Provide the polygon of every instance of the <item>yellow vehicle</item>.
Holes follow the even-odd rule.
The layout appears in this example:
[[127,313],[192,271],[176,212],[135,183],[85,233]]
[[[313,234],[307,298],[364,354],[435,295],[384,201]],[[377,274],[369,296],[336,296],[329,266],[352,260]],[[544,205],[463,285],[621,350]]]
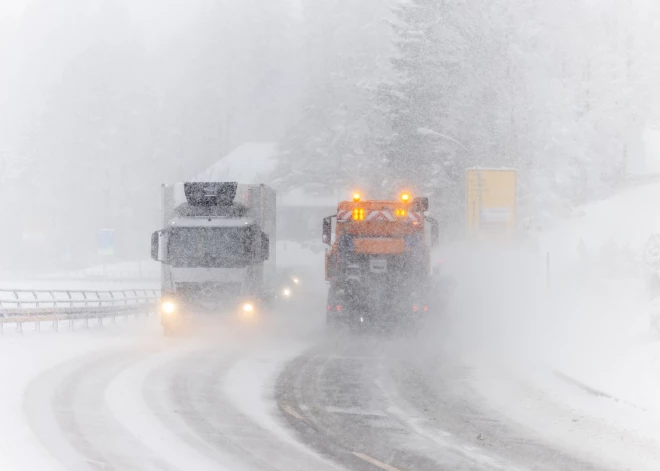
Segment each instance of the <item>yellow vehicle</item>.
[[467,227],[468,235],[477,239],[505,239],[513,237],[516,229],[517,171],[512,169],[502,169],[468,168],[466,178],[466,193]]

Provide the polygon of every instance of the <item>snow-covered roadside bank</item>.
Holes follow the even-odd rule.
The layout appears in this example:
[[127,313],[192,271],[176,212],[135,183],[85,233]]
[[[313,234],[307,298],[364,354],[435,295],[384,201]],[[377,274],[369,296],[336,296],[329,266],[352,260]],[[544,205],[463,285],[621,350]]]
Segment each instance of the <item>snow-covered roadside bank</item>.
[[647,286],[647,273],[643,264],[642,256],[645,245],[652,235],[660,232],[660,213],[656,204],[660,199],[660,185],[656,184],[624,192],[610,199],[586,206],[579,217],[569,221],[557,230],[543,237],[541,244],[544,251],[550,252],[557,261],[553,271],[553,292],[550,296],[553,315],[557,318],[549,335],[556,338],[554,348],[546,353],[547,360],[556,368],[590,386],[629,403],[635,404],[660,417],[660,335],[652,325],[652,305]]
[[615,469],[657,469],[660,457],[660,333],[652,327],[646,270],[641,257],[645,245],[652,234],[660,232],[660,212],[656,209],[660,196],[660,185],[655,184],[626,191],[614,197],[581,208],[572,219],[563,222],[523,248],[495,253],[462,247],[443,255],[447,269],[459,279],[457,295],[445,319],[449,329],[443,341],[471,367],[473,386],[490,406],[544,439],[576,455],[618,464]]
[[660,410],[660,334],[652,325],[650,313],[651,305],[647,285],[647,273],[641,259],[644,246],[652,234],[660,232],[660,213],[655,202],[660,201],[660,185],[656,184],[623,192],[615,197],[586,206],[577,211],[578,215],[539,237],[536,243],[521,248],[495,252],[465,246],[448,248],[442,255],[447,271],[458,279],[458,290],[446,320],[453,330],[448,341],[466,350],[480,350],[544,362],[584,382],[635,403],[643,403],[645,408]]

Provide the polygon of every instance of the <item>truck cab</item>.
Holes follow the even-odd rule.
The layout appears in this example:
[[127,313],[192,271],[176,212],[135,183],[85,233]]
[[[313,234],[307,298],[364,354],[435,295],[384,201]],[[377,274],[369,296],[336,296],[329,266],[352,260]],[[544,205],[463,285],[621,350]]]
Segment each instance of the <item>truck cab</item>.
[[161,321],[166,332],[176,329],[197,316],[216,317],[236,312],[252,317],[263,301],[272,295],[274,281],[275,193],[264,185],[240,185],[236,183],[191,183],[163,185],[163,229],[152,233],[152,258],[161,262]]
[[413,198],[407,193],[403,193],[399,200],[362,200],[359,194],[353,195],[352,201],[343,201],[338,204],[337,214],[323,219],[323,242],[331,247],[326,253],[326,279],[329,283],[327,314],[328,325],[346,322],[353,324],[385,322],[397,323],[401,321],[418,318],[429,310],[430,268],[430,249],[438,240],[438,223],[425,214],[428,209],[428,198]]

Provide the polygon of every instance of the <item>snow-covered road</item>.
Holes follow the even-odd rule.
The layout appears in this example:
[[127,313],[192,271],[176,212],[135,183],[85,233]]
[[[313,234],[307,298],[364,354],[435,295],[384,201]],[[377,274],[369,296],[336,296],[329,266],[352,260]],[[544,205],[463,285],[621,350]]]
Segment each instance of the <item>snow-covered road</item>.
[[[343,470],[375,471],[450,470],[614,470],[654,471],[660,468],[660,344],[650,322],[643,274],[635,257],[650,234],[660,230],[655,208],[660,185],[634,190],[584,209],[580,216],[541,237],[538,249],[485,257],[481,252],[442,254],[449,271],[456,260],[458,287],[454,304],[415,338],[324,333],[322,294],[314,294],[293,312],[253,327],[230,325],[192,338],[164,339],[154,316],[80,331],[7,333],[0,338],[0,470],[227,470],[236,471]],[[547,251],[553,259],[551,284],[546,283],[544,265]],[[586,261],[575,255],[581,239],[589,252]]]
[[[311,320],[290,317],[252,329],[229,326],[200,337],[174,340],[162,338],[153,318],[87,332],[65,333],[29,333],[22,337],[9,335],[1,339],[3,420],[0,424],[0,470],[280,470],[397,470],[512,469],[567,470],[609,469],[593,454],[583,453],[532,429],[503,406],[497,411],[479,389],[485,375],[449,352],[431,349],[432,338],[388,338],[354,334],[329,336]],[[521,379],[500,375],[498,379],[512,385]]]
[[[21,450],[3,450],[1,454],[7,462],[0,465],[0,469],[133,470],[228,470],[311,469],[328,470],[336,468],[301,445],[286,432],[273,399],[273,385],[278,371],[308,345],[272,325],[265,330],[241,329],[229,326],[208,336],[179,340],[165,340],[153,324],[141,327],[124,326],[129,332],[117,332],[116,336],[95,332],[47,338],[45,343],[56,352],[67,342],[78,345],[77,351],[61,352],[60,361],[46,362],[46,366],[18,381],[16,377],[21,375],[20,364],[13,372],[7,371],[5,378],[15,384],[25,383],[24,392],[17,397],[18,390],[13,395],[14,422],[22,425],[29,440]],[[35,336],[17,340],[39,348],[43,339]]]
[[[390,339],[357,335],[326,340],[290,363],[278,380],[277,396],[280,410],[304,442],[350,469],[361,470],[385,469],[390,470],[613,470],[619,468],[580,448],[581,443],[572,448],[522,424],[509,414],[509,410],[494,408],[480,388],[483,372],[438,346],[429,344],[430,338]],[[554,420],[539,414],[535,419]],[[515,403],[503,401],[508,406],[515,407]]]

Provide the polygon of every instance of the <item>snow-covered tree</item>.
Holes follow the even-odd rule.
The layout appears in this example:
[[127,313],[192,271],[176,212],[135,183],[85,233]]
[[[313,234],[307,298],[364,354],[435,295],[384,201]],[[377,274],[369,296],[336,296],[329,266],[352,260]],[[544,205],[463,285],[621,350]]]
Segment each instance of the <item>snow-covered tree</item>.
[[303,43],[303,60],[302,67],[304,96],[297,117],[286,132],[281,146],[283,164],[279,170],[278,185],[283,188],[311,183],[325,186],[359,188],[373,195],[378,187],[380,175],[375,169],[380,169],[384,163],[376,142],[385,130],[382,114],[378,108],[376,93],[378,83],[388,72],[387,55],[390,47],[387,28],[381,18],[388,13],[388,2],[369,0],[356,3],[349,0],[304,0],[303,5],[300,32]]
[[[462,195],[460,189],[464,168],[471,159],[472,147],[459,126],[461,122],[456,105],[463,107],[468,104],[456,99],[465,94],[463,86],[469,78],[466,50],[468,44],[460,22],[454,21],[451,3],[428,0],[413,0],[399,3],[393,10],[394,18],[391,23],[396,49],[392,64],[396,74],[394,79],[385,81],[381,86],[380,95],[381,103],[391,126],[391,135],[381,144],[387,159],[385,186],[409,188],[419,193],[431,195],[436,213],[449,217],[457,216]],[[470,96],[477,96],[479,90],[469,90]],[[483,100],[492,98],[484,94]],[[473,115],[482,111],[474,109]]]
[[467,1],[404,0],[394,10],[392,25],[397,50],[392,62],[398,77],[382,84],[383,100],[391,122],[392,136],[386,143],[390,181],[415,186],[435,196],[449,218],[462,215],[464,169],[470,165],[515,167],[520,171],[521,211],[551,211],[559,204],[580,201],[612,190],[624,176],[630,137],[640,133],[646,121],[652,80],[658,76],[649,44],[657,40],[642,17],[654,7],[636,8],[629,2],[610,0],[595,3],[578,0],[564,0],[557,2],[495,0],[482,5]]

